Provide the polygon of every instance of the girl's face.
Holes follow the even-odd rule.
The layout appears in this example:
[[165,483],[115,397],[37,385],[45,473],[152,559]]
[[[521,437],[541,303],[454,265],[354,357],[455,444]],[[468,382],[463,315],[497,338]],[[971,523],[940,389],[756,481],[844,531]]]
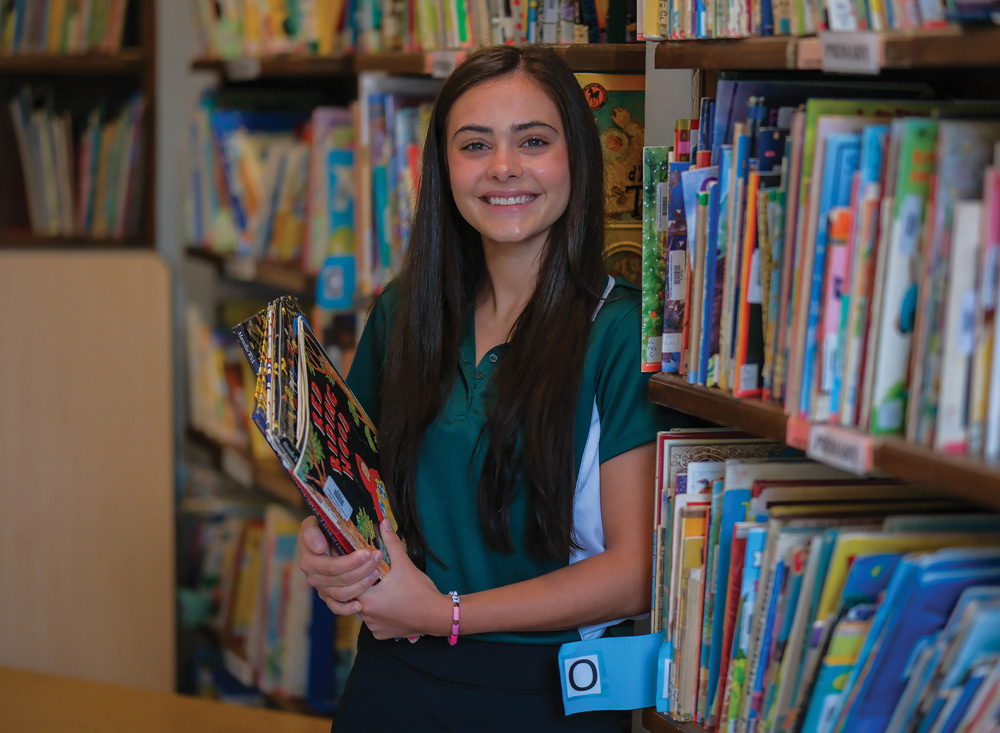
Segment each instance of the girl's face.
[[559,111],[551,99],[537,84],[521,73],[511,75],[479,84],[465,92],[457,99],[450,111],[446,127],[446,149],[452,191],[459,212],[482,236],[484,249],[516,245],[537,253],[544,245],[550,229],[567,208],[571,189],[567,143]]

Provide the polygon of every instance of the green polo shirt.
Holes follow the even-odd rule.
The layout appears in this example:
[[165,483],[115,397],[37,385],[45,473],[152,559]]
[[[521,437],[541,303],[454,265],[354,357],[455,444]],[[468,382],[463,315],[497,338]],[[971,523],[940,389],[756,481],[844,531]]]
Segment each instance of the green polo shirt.
[[[523,489],[513,503],[510,522],[511,534],[516,550],[512,555],[489,548],[478,523],[477,488],[485,451],[476,442],[486,421],[485,398],[492,372],[503,357],[506,345],[496,346],[475,364],[474,318],[469,317],[464,325],[454,386],[441,411],[425,435],[416,481],[419,516],[424,534],[437,560],[428,557],[426,571],[441,592],[456,590],[461,594],[503,586],[542,575],[568,564],[569,559],[540,561],[526,553],[523,543],[526,503]],[[629,450],[655,440],[656,431],[688,422],[684,415],[658,407],[647,400],[648,375],[641,372],[638,363],[640,331],[640,294],[637,288],[618,279],[597,314],[589,339],[575,413],[576,462],[579,467],[596,405],[600,420],[599,459],[601,463]],[[379,425],[379,397],[389,338],[398,302],[398,289],[391,283],[373,307],[358,346],[347,381],[375,423]],[[580,631],[485,634],[479,638],[524,643],[560,643],[580,639]],[[559,368],[556,364],[538,368]],[[636,531],[651,532],[645,526]]]

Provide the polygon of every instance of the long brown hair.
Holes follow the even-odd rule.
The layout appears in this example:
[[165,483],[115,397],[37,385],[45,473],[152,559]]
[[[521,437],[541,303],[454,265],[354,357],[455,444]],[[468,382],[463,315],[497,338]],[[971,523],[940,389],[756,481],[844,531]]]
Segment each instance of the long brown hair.
[[504,356],[493,373],[485,434],[486,454],[479,482],[479,520],[489,545],[511,553],[510,513],[517,476],[524,474],[529,491],[524,543],[528,551],[539,558],[566,558],[572,546],[572,504],[576,478],[573,429],[581,370],[593,312],[603,283],[604,202],[602,152],[595,121],[573,72],[557,54],[541,46],[492,46],[470,55],[446,80],[434,104],[421,161],[421,178],[410,237],[400,279],[400,307],[389,347],[382,397],[380,442],[396,517],[413,556],[419,563],[428,547],[419,524],[415,480],[422,439],[450,390],[456,374],[463,319],[473,315],[477,295],[488,278],[480,235],[460,216],[452,196],[446,158],[446,128],[449,112],[461,94],[484,82],[520,72],[532,80],[550,97],[560,113],[568,147],[571,190],[567,209],[551,228],[534,292],[514,325]]

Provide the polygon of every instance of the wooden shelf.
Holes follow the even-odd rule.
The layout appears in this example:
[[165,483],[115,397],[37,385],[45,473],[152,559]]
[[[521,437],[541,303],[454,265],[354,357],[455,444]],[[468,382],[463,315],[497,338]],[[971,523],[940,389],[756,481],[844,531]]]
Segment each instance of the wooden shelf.
[[196,70],[210,71],[220,74],[233,81],[244,81],[259,78],[326,76],[351,74],[355,72],[353,56],[326,56],[304,55],[302,56],[289,56],[254,58],[240,58],[229,60],[203,58],[193,61],[191,67]]
[[97,249],[120,249],[138,246],[135,241],[125,239],[80,237],[74,236],[65,237],[61,236],[38,236],[24,232],[0,232],[0,249],[64,250]]
[[[937,487],[951,494],[994,509],[1000,509],[1000,462],[974,457],[944,454],[899,439],[868,436],[858,431],[840,428],[843,432],[871,442],[873,470],[911,482]],[[731,426],[768,439],[785,442],[788,429],[788,419],[778,404],[749,399],[738,399],[720,390],[689,384],[674,375],[654,374],[649,382],[649,397],[652,401],[719,424]]]
[[292,265],[261,262],[227,255],[223,255],[195,246],[190,246],[186,248],[187,255],[213,263],[224,277],[235,281],[260,284],[309,299],[314,297],[316,285],[316,276],[305,272]]
[[141,49],[125,49],[115,54],[82,54],[76,55],[26,54],[0,55],[0,74],[33,75],[71,75],[75,76],[88,75],[140,75],[144,68],[144,57]]
[[693,723],[684,723],[675,721],[664,715],[656,712],[653,708],[644,708],[642,714],[642,725],[651,733],[707,733],[708,729]]
[[[693,68],[713,70],[742,69],[754,70],[775,69],[819,69],[821,39],[816,37],[758,37],[742,39],[698,39],[658,42],[654,54],[654,68]],[[920,31],[903,31],[880,34],[829,33],[828,38],[842,38],[874,36],[881,50],[878,68],[889,70],[1000,66],[1000,26],[958,28],[954,27]]]
[[[216,72],[236,81],[273,77],[302,77],[350,74],[362,71],[382,71],[393,74],[429,75],[436,59],[443,61],[446,69],[450,58],[452,64],[466,53],[460,49],[428,52],[404,52],[364,53],[342,56],[294,56],[224,60],[216,59],[199,59],[192,62],[192,69]],[[622,44],[578,44],[550,46],[565,59],[574,71],[602,73],[645,73],[645,43]]]
[[307,509],[304,499],[292,479],[279,463],[276,457],[257,459],[252,456],[247,448],[223,444],[218,440],[196,428],[189,426],[187,430],[188,438],[210,452],[224,474],[244,485],[258,488],[290,507],[301,510]]

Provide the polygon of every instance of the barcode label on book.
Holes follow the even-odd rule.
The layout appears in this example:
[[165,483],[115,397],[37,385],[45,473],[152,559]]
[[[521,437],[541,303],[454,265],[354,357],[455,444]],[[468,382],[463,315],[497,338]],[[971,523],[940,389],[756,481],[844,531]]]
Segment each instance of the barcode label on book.
[[758,384],[759,368],[759,364],[746,364],[740,367],[739,382],[739,387],[740,391],[751,391],[756,389]]
[[923,204],[919,196],[911,194],[904,198],[900,208],[900,220],[897,243],[897,249],[901,255],[908,257],[915,255],[920,233]]
[[656,211],[656,229],[660,232],[666,232],[670,221],[670,186],[669,182],[661,182],[657,184],[656,195],[657,206]]
[[960,356],[968,357],[972,355],[974,351],[976,318],[977,302],[975,290],[970,290],[962,294],[960,309],[960,327],[957,342],[957,349]]
[[259,58],[255,57],[243,57],[227,61],[225,65],[225,72],[227,77],[233,81],[245,81],[254,79],[260,76],[261,72],[261,63]]
[[340,515],[345,519],[350,519],[353,509],[350,503],[330,476],[327,476],[324,486],[324,493],[334,504]]
[[993,247],[987,250],[980,293],[981,302],[983,310],[991,310],[996,307],[998,283],[998,253],[1000,253],[1000,249]]
[[662,338],[662,353],[676,353],[681,351],[683,346],[683,336],[679,333],[665,333]]
[[668,278],[666,299],[669,301],[677,301],[684,300],[686,287],[686,264],[687,260],[686,253],[681,250],[673,250],[669,252],[668,263]]
[[761,264],[760,249],[755,249],[752,255],[749,282],[749,286],[747,292],[747,302],[752,305],[760,305],[762,301]]

